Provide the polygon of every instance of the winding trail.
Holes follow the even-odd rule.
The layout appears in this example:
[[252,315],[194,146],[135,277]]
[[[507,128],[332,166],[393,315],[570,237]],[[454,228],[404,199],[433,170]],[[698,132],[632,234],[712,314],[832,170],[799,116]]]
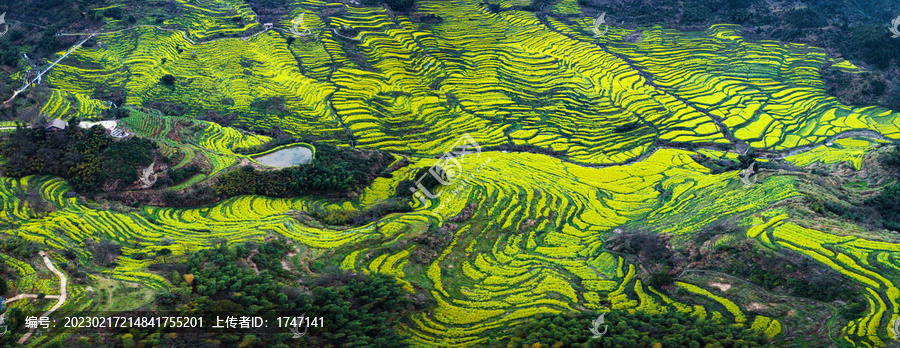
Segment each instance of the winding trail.
[[100,282],[105,288],[107,292],[108,298],[106,306],[103,311],[108,311],[113,302],[112,291],[107,283],[102,280],[111,281],[113,281],[111,279],[100,277],[98,277],[100,281]]
[[[67,299],[67,277],[55,267],[45,251],[40,251],[39,254],[42,257],[45,264],[51,272],[55,273],[60,280],[60,295],[56,296],[58,300],[56,304],[40,316],[43,317],[49,317],[50,314],[62,306]],[[28,340],[35,330],[36,329],[31,329],[17,341],[18,344],[24,344]],[[49,295],[47,298],[51,298]]]
[[[6,299],[4,303],[9,303],[14,302],[21,299],[32,298],[36,298],[39,296],[36,294],[20,294],[18,295],[8,299]],[[50,299],[57,299],[61,296],[57,295],[46,295],[45,298]]]

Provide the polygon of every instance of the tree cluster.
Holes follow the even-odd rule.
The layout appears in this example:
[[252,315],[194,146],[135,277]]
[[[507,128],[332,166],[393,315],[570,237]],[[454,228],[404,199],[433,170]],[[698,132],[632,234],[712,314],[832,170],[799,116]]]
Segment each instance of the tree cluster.
[[[882,189],[878,195],[865,201],[865,208],[874,209],[880,218],[880,224],[886,229],[896,231],[900,231],[900,184],[895,182],[888,185]],[[882,164],[889,169],[895,171],[900,169],[900,145],[895,145],[891,151],[881,157]]]
[[[184,274],[177,277],[185,280],[174,282],[181,287],[171,292],[158,294],[156,300],[159,309],[180,315],[195,315],[213,318],[217,315],[254,316],[301,316],[326,318],[324,327],[310,327],[308,335],[295,340],[287,330],[271,330],[255,333],[253,340],[257,346],[284,347],[288,344],[319,347],[405,347],[404,337],[397,333],[394,326],[405,313],[414,309],[395,278],[382,274],[362,275],[333,269],[314,278],[298,280],[282,269],[281,261],[290,249],[288,244],[278,239],[259,244],[251,242],[229,246],[223,242],[216,247],[198,252],[191,256]],[[170,339],[172,344],[179,340],[184,343],[217,341],[224,346],[238,346],[248,337],[229,333],[221,334],[203,333],[191,338],[186,335]],[[136,343],[153,339],[152,334],[130,331],[128,338]],[[252,259],[257,269],[250,267],[248,259]]]
[[895,231],[900,231],[900,184],[896,183],[892,183],[881,190],[878,195],[866,201],[866,205],[875,208],[881,217],[881,223],[884,228]]
[[317,219],[321,220],[323,224],[337,226],[348,225],[361,226],[378,220],[387,214],[408,212],[412,211],[409,197],[393,197],[361,210],[351,209],[327,209],[318,203],[314,203],[309,206],[307,211],[309,215]]
[[256,170],[250,165],[223,175],[217,185],[217,192],[222,195],[231,196],[250,194],[280,197],[291,197],[304,194],[338,195],[363,188],[369,185],[385,167],[390,158],[380,151],[344,148],[324,143],[315,143],[316,156],[310,163],[278,170]]
[[78,119],[72,119],[63,133],[49,133],[42,127],[16,129],[0,149],[0,153],[8,160],[1,166],[6,175],[16,177],[40,174],[60,176],[68,180],[74,189],[81,192],[97,192],[106,185],[118,189],[129,186],[138,179],[137,167],[149,165],[157,145],[150,140],[134,137],[124,140],[116,141],[106,134],[105,129],[98,125],[88,129],[78,128]]
[[34,257],[41,249],[41,245],[18,237],[8,237],[0,240],[0,252],[10,256],[15,259],[24,260]]

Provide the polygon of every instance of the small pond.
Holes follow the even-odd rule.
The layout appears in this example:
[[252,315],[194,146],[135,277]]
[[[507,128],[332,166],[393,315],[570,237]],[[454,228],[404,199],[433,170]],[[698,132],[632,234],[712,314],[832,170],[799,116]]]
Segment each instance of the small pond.
[[263,165],[274,167],[289,167],[309,163],[312,159],[312,150],[303,146],[295,146],[293,147],[285,148],[260,156],[253,156],[253,160]]

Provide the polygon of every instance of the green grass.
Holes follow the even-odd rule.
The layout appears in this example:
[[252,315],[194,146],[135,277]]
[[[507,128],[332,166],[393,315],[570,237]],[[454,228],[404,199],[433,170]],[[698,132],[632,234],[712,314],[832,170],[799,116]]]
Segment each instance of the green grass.
[[852,182],[847,182],[845,185],[846,187],[858,190],[863,190],[868,188],[868,183],[865,181],[850,181]]

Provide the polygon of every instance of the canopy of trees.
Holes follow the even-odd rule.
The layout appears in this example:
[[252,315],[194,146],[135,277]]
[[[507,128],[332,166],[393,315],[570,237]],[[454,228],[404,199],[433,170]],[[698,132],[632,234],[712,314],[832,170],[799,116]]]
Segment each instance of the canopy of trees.
[[[186,273],[192,275],[191,282],[178,282],[182,289],[157,295],[156,302],[160,309],[181,315],[200,315],[211,318],[216,315],[259,316],[270,318],[269,325],[275,325],[271,315],[318,317],[324,318],[324,327],[310,327],[307,336],[293,340],[288,330],[268,330],[254,335],[260,346],[272,347],[286,344],[315,347],[406,347],[403,337],[395,331],[394,326],[403,315],[414,308],[394,277],[378,274],[367,275],[348,273],[333,269],[314,278],[299,280],[300,286],[290,273],[284,270],[280,262],[291,248],[282,240],[274,240],[258,245],[252,242],[232,246],[222,243],[218,247],[193,254],[188,261]],[[246,336],[216,334],[214,338],[225,346],[238,346]],[[203,333],[192,338],[200,341],[213,338],[212,334]],[[131,339],[137,341],[144,339],[131,332]],[[188,335],[183,335],[177,340],[189,340]],[[248,266],[251,257],[256,269]],[[177,278],[187,279],[183,274]]]
[[8,161],[1,167],[6,175],[16,177],[39,174],[60,176],[68,180],[75,190],[82,192],[97,192],[106,184],[123,189],[138,179],[137,166],[145,166],[150,164],[156,144],[149,140],[135,137],[117,142],[105,134],[105,130],[100,126],[84,129],[78,128],[78,120],[70,120],[67,128],[64,133],[49,134],[41,127],[16,129],[9,137],[9,141],[4,143],[0,152]]
[[[867,206],[874,208],[879,214],[881,218],[881,223],[884,228],[895,231],[900,231],[900,184],[896,183],[892,183],[882,189],[879,195],[871,198],[865,202]],[[881,158],[882,163],[887,167],[893,170],[900,170],[900,145],[895,145],[892,150]]]
[[229,196],[249,194],[283,197],[290,197],[302,194],[340,194],[368,186],[392,158],[379,151],[344,148],[329,144],[317,143],[315,158],[308,164],[277,170],[255,170],[251,165],[228,173],[221,178],[217,187],[217,193]]

